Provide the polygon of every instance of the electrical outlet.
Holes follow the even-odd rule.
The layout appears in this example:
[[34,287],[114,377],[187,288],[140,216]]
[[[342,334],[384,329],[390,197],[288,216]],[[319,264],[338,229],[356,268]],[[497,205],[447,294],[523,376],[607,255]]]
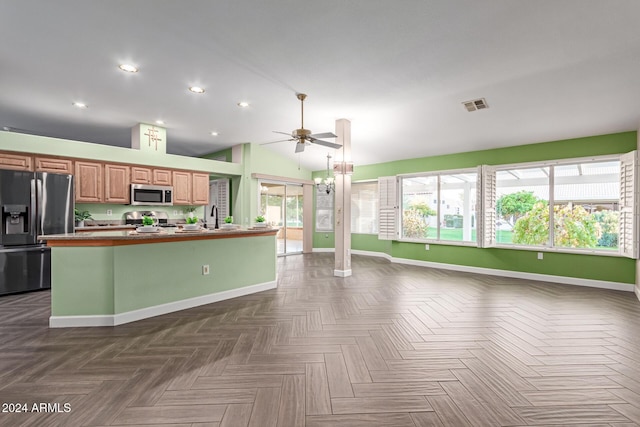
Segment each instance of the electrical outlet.
[[203,265],[202,268],[202,275],[209,275],[210,271],[210,269],[209,265]]
[[430,250],[430,245],[429,244],[425,244],[425,250],[428,250],[426,251]]
[[173,213],[174,216],[178,215],[178,211],[176,210],[174,210]]
[[538,252],[537,255],[537,259],[539,260],[543,260],[543,254],[542,252]]
[[112,216],[113,213],[111,209],[107,209],[106,211],[106,215],[108,216]]

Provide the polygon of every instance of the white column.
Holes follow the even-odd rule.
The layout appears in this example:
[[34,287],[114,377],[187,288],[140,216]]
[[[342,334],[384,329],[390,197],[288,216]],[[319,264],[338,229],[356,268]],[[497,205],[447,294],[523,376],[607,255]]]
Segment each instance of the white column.
[[[343,173],[334,173],[335,183],[335,263],[334,276],[343,277],[351,276],[352,272],[351,267],[351,175]],[[349,120],[339,118],[336,122],[336,128],[337,142],[343,146],[336,151],[335,164],[347,162],[351,162],[351,124]]]

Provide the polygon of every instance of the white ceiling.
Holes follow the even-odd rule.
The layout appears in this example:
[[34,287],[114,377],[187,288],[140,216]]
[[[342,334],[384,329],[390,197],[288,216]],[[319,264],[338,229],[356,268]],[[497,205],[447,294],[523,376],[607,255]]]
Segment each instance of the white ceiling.
[[[169,153],[197,156],[245,142],[263,143],[280,139],[274,130],[289,132],[299,127],[299,103],[294,93],[306,92],[305,127],[316,133],[334,130],[336,118],[351,119],[353,156],[356,165],[639,129],[640,117],[640,0],[559,0],[322,0],[112,0],[108,1],[64,0],[0,0],[0,127],[7,126],[42,135],[129,147],[131,127],[138,123],[165,119]],[[312,146],[298,159],[291,141],[266,146],[314,170],[325,169],[327,148]],[[461,102],[484,96],[491,109],[468,113]],[[116,67],[125,61],[140,68],[138,74],[126,74]],[[207,91],[199,96],[186,90],[189,85],[203,86]],[[83,100],[90,108],[81,111],[70,104]],[[244,110],[235,105],[244,100],[252,105]]]

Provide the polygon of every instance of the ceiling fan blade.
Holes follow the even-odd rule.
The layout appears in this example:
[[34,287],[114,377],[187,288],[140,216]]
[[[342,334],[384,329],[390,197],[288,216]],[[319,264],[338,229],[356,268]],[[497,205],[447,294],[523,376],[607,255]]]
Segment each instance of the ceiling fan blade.
[[311,138],[337,138],[337,135],[336,135],[331,132],[324,132],[326,133],[322,133],[314,134],[310,135]]
[[291,133],[278,131],[274,131],[272,132],[277,133],[291,136]]
[[342,145],[326,141],[315,139],[310,139],[310,142],[327,147],[333,148],[337,149],[342,148]]
[[267,145],[277,143],[288,141],[295,141],[295,139],[283,139],[281,140],[274,141],[258,144],[261,145]]
[[305,144],[303,142],[299,142],[296,144],[295,153],[299,153],[304,151],[305,147]]

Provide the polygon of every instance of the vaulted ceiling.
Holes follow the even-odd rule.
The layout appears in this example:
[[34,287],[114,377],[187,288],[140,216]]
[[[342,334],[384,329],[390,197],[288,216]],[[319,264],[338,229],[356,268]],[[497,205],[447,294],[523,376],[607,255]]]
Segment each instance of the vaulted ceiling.
[[[309,94],[305,104],[305,127],[316,133],[334,130],[336,118],[351,119],[353,155],[356,165],[401,159],[507,146],[638,129],[640,122],[640,2],[636,0],[547,0],[525,1],[503,0],[297,0],[113,0],[100,2],[79,0],[0,0],[0,126],[20,132],[128,147],[132,125],[165,120],[169,153],[197,156],[245,142],[262,143],[287,138],[272,131],[290,132],[300,126],[300,107],[295,92]],[[312,146],[300,155],[294,154],[294,142],[282,142],[265,146],[293,159],[305,168],[324,170],[328,148]],[[468,113],[462,102],[484,97],[490,108]],[[117,67],[124,62],[138,67],[138,73],[125,73]],[[206,89],[201,95],[188,91],[191,85]],[[71,105],[77,101],[88,104],[84,110]],[[250,104],[245,109],[237,106],[242,100]]]

